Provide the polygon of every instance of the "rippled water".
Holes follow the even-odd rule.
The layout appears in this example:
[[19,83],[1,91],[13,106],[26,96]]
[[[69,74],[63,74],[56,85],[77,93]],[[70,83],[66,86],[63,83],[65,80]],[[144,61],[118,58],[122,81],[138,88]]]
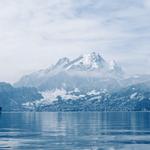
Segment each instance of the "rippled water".
[[22,150],[34,149],[39,150],[88,150],[150,150],[150,113],[146,112],[130,112],[132,113],[124,112],[102,112],[67,112],[65,113],[2,113],[0,116],[0,149],[5,150],[5,149]]

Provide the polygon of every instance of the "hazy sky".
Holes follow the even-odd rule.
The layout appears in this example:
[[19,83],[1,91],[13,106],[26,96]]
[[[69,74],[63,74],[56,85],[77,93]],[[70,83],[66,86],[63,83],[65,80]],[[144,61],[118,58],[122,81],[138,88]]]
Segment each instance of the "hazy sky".
[[6,81],[13,82],[19,79],[23,75],[42,68],[45,68],[56,62],[58,58],[66,56],[73,58],[81,54],[95,51],[100,53],[106,60],[116,59],[123,67],[127,71],[131,73],[150,73],[150,0],[0,0],[0,81]]

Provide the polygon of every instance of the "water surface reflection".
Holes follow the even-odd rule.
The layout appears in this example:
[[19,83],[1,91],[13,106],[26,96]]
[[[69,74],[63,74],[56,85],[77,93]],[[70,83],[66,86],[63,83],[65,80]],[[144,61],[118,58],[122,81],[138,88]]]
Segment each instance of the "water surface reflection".
[[84,112],[80,112],[48,113],[4,113],[0,115],[0,149],[13,149],[18,150],[35,149],[41,149],[64,150],[108,150],[113,150],[122,149],[124,150],[129,149],[141,150],[150,149],[150,113],[146,112]]

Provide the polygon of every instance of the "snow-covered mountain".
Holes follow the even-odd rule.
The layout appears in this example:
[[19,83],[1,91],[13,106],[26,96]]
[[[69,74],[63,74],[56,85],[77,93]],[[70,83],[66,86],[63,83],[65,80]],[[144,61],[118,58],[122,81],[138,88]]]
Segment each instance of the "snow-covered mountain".
[[119,64],[115,61],[108,62],[101,56],[94,52],[93,53],[82,55],[75,59],[71,60],[66,57],[58,60],[57,63],[46,69],[41,70],[25,76],[20,79],[16,84],[15,82],[15,87],[5,83],[0,83],[0,101],[1,105],[5,110],[10,111],[14,110],[49,111],[141,111],[146,110],[150,111],[150,75],[135,75],[127,78],[125,74]]
[[139,84],[120,89],[118,91],[112,92],[105,90],[98,90],[100,91],[93,90],[86,93],[82,93],[79,89],[75,89],[72,91],[66,91],[63,89],[59,90],[47,91],[43,93],[43,99],[35,101],[29,102],[23,104],[23,108],[26,110],[47,111],[150,111],[150,81],[149,83],[145,83]]
[[57,63],[46,69],[27,75],[23,77],[16,83],[14,85],[18,87],[24,86],[29,87],[35,87],[43,91],[44,90],[50,90],[58,88],[63,88],[67,90],[73,90],[74,88],[78,88],[81,90],[99,89],[102,88],[102,89],[107,88],[114,89],[118,87],[119,86],[118,79],[122,78],[124,73],[121,67],[114,61],[110,63],[108,63],[103,57],[98,54],[94,52],[91,52],[93,53],[83,55],[76,58],[72,60],[66,57],[59,59]]
[[[61,59],[59,59],[57,63],[50,69],[49,70],[49,71],[53,71],[57,69],[58,70],[72,72],[70,71],[76,72],[80,71],[82,72],[86,71],[91,72],[98,72],[101,76],[102,74],[102,73],[106,73],[115,72],[117,74],[121,74],[122,76],[123,71],[122,69],[114,60],[109,63],[101,57],[98,53],[92,52],[93,53],[83,55],[73,60],[68,59],[70,58],[65,57]],[[107,74],[103,74],[105,75]]]

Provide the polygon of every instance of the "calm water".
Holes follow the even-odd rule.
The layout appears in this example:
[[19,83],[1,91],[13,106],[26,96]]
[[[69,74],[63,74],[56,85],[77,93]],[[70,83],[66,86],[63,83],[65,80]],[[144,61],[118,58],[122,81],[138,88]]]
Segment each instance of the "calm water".
[[2,113],[0,116],[0,149],[5,150],[5,149],[22,150],[34,149],[37,150],[86,150],[150,150],[150,113],[146,112],[135,112],[129,113],[111,112],[107,113],[95,112],[82,112],[72,113],[68,112],[66,113]]

